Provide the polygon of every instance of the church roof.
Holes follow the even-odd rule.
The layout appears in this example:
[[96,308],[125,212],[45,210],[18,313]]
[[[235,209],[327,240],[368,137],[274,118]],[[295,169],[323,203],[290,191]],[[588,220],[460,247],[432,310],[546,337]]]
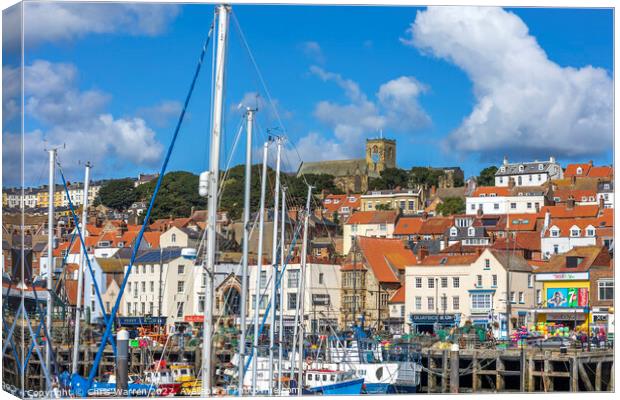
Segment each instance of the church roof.
[[304,174],[328,174],[337,177],[351,176],[356,174],[358,170],[360,174],[365,175],[367,172],[367,165],[365,159],[351,159],[349,160],[340,160],[311,162],[303,162],[299,168],[297,176]]

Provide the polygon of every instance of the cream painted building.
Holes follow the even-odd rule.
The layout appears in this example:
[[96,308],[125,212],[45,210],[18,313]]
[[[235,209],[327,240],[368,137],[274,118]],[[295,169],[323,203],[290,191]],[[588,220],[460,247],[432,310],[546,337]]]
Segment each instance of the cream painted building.
[[[340,295],[341,281],[340,265],[317,263],[307,263],[305,274],[304,316],[307,316],[306,323],[306,332],[331,332],[328,326],[337,329],[339,315],[341,303]],[[287,265],[281,282],[283,290],[283,320],[285,330],[292,332],[299,297],[298,284],[302,274],[300,264],[296,263]],[[259,308],[259,314],[261,319],[271,299],[272,288],[270,277],[273,270],[272,265],[262,265],[259,287],[261,291],[267,290],[266,295],[262,296]],[[248,324],[253,325],[253,318],[255,309],[256,293],[256,277],[257,267],[254,265],[249,267],[249,287]]]
[[394,231],[398,217],[398,211],[360,211],[353,214],[343,226],[343,254],[348,254],[352,245],[353,237],[357,236],[385,238],[393,238]]
[[408,215],[416,214],[424,208],[424,203],[423,192],[421,188],[414,189],[386,190],[376,190],[370,191],[361,196],[361,211],[373,211],[382,206],[394,210],[401,210],[403,214]]
[[535,304],[536,286],[531,266],[519,255],[496,250],[486,249],[480,254],[456,256],[433,255],[425,257],[417,264],[407,267],[405,280],[406,292],[405,300],[406,330],[411,331],[433,331],[437,323],[444,326],[463,325],[469,320],[475,325],[486,325],[490,323],[498,323],[494,331],[497,337],[506,337],[506,328],[507,268],[509,269],[510,289],[509,297],[511,306],[511,332],[516,327],[526,323],[527,310]]

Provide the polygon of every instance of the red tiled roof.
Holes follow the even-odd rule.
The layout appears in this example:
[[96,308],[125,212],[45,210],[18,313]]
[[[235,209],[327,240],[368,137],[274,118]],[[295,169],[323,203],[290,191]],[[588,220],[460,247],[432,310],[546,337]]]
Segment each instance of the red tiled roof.
[[[575,164],[568,164],[563,175],[565,176],[563,177],[582,176],[588,176],[588,173],[591,167],[591,164],[587,163],[577,163]],[[580,175],[577,172],[577,170],[580,166],[582,170]]]
[[404,269],[405,266],[415,264],[417,261],[415,256],[411,250],[405,247],[405,244],[399,239],[373,238],[360,236],[358,239],[359,248],[376,279],[380,282],[385,282],[390,283],[399,281],[396,270]]
[[387,223],[391,224],[395,223],[398,217],[398,211],[360,211],[356,212],[350,216],[346,223],[350,225],[353,224],[378,224]]
[[389,300],[389,303],[396,304],[405,302],[405,286],[401,286],[392,296]]
[[588,219],[551,219],[549,226],[544,235],[546,237],[551,237],[551,231],[554,226],[560,229],[559,237],[570,237],[570,230],[573,226],[577,226],[580,230],[580,237],[586,237],[586,228],[589,226],[593,226],[596,230],[598,227],[598,220],[593,218]]
[[420,228],[420,235],[443,235],[447,229],[451,227],[455,219],[451,217],[434,217],[428,219],[424,222]]
[[518,232],[515,238],[510,238],[507,246],[505,238],[499,238],[495,241],[491,247],[494,249],[503,250],[507,247],[510,249],[514,249],[534,251],[541,251],[541,241],[540,234],[537,230],[533,232]]
[[[609,268],[611,256],[605,247],[597,246],[583,246],[581,247],[575,247],[567,253],[552,256],[549,260],[546,265],[541,265],[536,271],[536,273],[557,272],[584,272],[589,271],[591,267],[598,267]],[[583,259],[576,267],[568,268],[566,264],[567,257],[578,257]]]
[[598,178],[607,177],[612,177],[613,175],[613,168],[609,166],[601,166],[597,167],[592,167],[588,173],[588,177]]
[[75,306],[77,302],[77,280],[71,280],[67,279],[66,281],[65,279],[65,289],[68,299],[70,305]]
[[496,225],[498,230],[506,230],[506,221],[508,217],[508,229],[511,231],[533,231],[536,229],[537,215],[535,214],[517,214],[501,215],[500,219]]
[[472,254],[480,252],[489,246],[467,245],[463,245],[461,241],[459,241],[445,248],[439,252],[440,254],[455,255]]
[[155,231],[153,232],[144,232],[143,236],[143,240],[147,241],[149,244],[151,248],[159,248],[159,247],[161,232]]
[[551,218],[593,218],[597,216],[599,211],[599,205],[588,205],[574,206],[573,208],[569,208],[564,205],[560,205],[558,206],[543,206],[540,211],[538,215],[539,218],[544,218],[547,211],[549,211]]
[[394,235],[410,235],[419,234],[422,226],[425,221],[422,217],[401,217],[398,221],[395,227]]
[[341,207],[349,207],[349,212],[353,212],[355,210],[360,208],[361,204],[361,195],[358,194],[344,195],[329,194],[323,201],[323,208],[331,214],[337,211],[340,211]]
[[476,188],[470,197],[487,197],[495,195],[496,196],[509,196],[511,193],[511,188],[507,187],[485,186],[481,186]]

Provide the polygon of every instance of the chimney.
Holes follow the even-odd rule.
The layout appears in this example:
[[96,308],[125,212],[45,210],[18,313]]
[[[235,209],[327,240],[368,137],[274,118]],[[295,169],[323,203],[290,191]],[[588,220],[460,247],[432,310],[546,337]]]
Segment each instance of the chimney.
[[576,183],[576,175],[573,175],[571,178],[571,185],[573,185],[573,187]]
[[575,201],[573,197],[571,196],[570,196],[567,201],[566,206],[567,209],[573,209],[575,206]]
[[425,210],[422,214],[422,218],[425,222],[428,218],[428,214]]
[[429,253],[428,254],[428,250],[426,246],[420,246],[420,249],[419,247],[418,252],[417,259],[419,263],[423,261]]
[[599,215],[600,215],[602,211],[605,207],[604,208],[605,201],[603,196],[602,195],[599,199]]
[[549,159],[550,164],[551,163],[555,163],[556,161],[555,157],[551,156]]
[[503,160],[503,164],[504,166],[508,165],[508,157],[506,156],[504,156]]
[[591,160],[589,160],[588,164],[591,168],[593,165],[593,161]]

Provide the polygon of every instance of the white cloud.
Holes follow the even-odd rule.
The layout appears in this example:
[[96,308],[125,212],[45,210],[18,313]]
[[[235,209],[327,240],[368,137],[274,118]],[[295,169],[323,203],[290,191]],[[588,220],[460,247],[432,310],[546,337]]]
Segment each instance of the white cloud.
[[463,7],[431,7],[418,13],[408,32],[409,37],[402,41],[430,55],[447,60],[465,71],[472,82],[477,102],[469,116],[465,117],[461,124],[444,142],[445,147],[465,152],[480,152],[481,156],[493,156],[509,151],[529,156],[581,156],[608,151],[612,142],[612,80],[604,69],[587,66],[580,68],[562,67],[550,60],[521,19],[513,13],[497,8]]
[[[182,109],[182,105],[179,101],[169,100],[164,100],[150,107],[144,107],[137,110],[136,114],[157,127],[167,127],[172,120],[177,120],[180,115]],[[187,118],[187,113],[184,117]]]
[[179,13],[180,9],[178,5],[168,4],[155,4],[137,3],[133,4],[109,3],[35,2],[25,3],[24,12],[24,27],[26,44],[30,46],[46,42],[70,41],[89,34],[107,34],[126,33],[132,35],[154,36],[163,33]]
[[313,61],[320,64],[324,64],[326,59],[322,49],[318,42],[314,41],[306,41],[301,44],[302,49],[305,55]]
[[[77,70],[73,65],[37,60],[25,68],[26,83],[25,88],[26,115],[39,123],[41,128],[23,134],[26,181],[31,182],[41,176],[41,171],[46,168],[46,155],[43,150],[52,146],[66,146],[59,153],[59,158],[64,162],[66,170],[70,172],[78,167],[77,161],[92,161],[97,169],[104,175],[109,175],[110,169],[121,169],[131,165],[137,166],[144,165],[151,166],[159,160],[162,152],[162,145],[156,140],[155,133],[143,119],[133,117],[115,118],[104,109],[109,98],[107,94],[95,90],[81,91],[77,88]],[[3,175],[8,182],[19,174],[19,163],[20,135],[5,131],[3,137],[3,154],[8,161],[3,164]],[[5,68],[3,72],[14,73],[10,68]]]

